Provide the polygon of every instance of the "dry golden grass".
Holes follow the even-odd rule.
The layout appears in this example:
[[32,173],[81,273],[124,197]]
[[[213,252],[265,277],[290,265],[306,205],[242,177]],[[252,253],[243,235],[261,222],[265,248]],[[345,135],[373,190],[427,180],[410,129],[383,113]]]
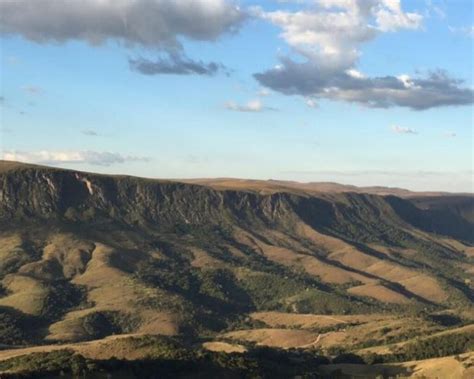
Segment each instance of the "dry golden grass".
[[399,365],[402,367],[406,367],[412,372],[411,376],[415,378],[428,378],[451,379],[470,379],[474,378],[474,352],[464,354],[460,354],[458,358],[454,357],[446,357],[430,359],[419,361],[406,362]]
[[199,268],[219,268],[225,266],[224,262],[221,261],[215,258],[210,255],[205,251],[199,248],[189,247],[189,249],[195,257],[191,262],[191,266]]
[[317,371],[323,375],[328,376],[337,371],[341,375],[345,375],[364,378],[389,377],[407,378],[440,379],[470,379],[474,377],[474,353],[461,354],[458,359],[454,357],[446,357],[415,361],[401,363],[368,365],[340,364],[321,366]]
[[372,249],[379,252],[384,254],[390,257],[393,257],[397,255],[400,255],[408,257],[415,255],[417,252],[417,250],[409,248],[404,248],[392,246],[389,247],[378,244],[369,243],[367,246]]
[[[236,341],[246,341],[268,346],[284,348],[297,347],[301,348],[318,347],[325,351],[331,347],[340,347],[355,346],[370,340],[383,346],[389,338],[403,338],[408,334],[421,336],[439,331],[438,327],[419,318],[377,314],[371,315],[327,315],[293,314],[278,312],[258,312],[250,314],[251,318],[264,322],[273,329],[266,328],[251,330],[241,330],[223,334],[219,337],[232,339]],[[321,333],[317,330],[335,327],[335,330]]]
[[353,287],[348,289],[347,291],[352,294],[360,296],[364,296],[371,297],[383,302],[399,304],[408,304],[410,301],[410,299],[403,295],[384,286],[380,284],[374,283],[370,283],[372,284],[367,284]]
[[138,331],[138,333],[145,334],[156,334],[172,336],[178,334],[180,325],[181,317],[173,313],[167,312],[159,312],[151,310],[146,310],[139,313],[143,321],[141,326]]
[[382,318],[357,325],[348,327],[338,331],[326,333],[320,340],[321,347],[326,348],[333,346],[347,347],[348,346],[355,346],[370,340],[374,343],[380,345],[385,345],[388,338],[405,338],[406,335],[417,335],[422,336],[429,333],[434,333],[440,329],[436,326],[432,325],[418,318],[387,316],[386,318]]
[[210,342],[206,342],[202,344],[202,347],[207,350],[215,352],[236,353],[243,353],[247,351],[247,350],[244,346],[237,344],[232,344],[225,342],[214,341]]
[[[80,340],[89,337],[83,326],[83,318],[92,312],[115,311],[135,316],[141,321],[137,331],[143,333],[174,335],[178,333],[182,317],[166,311],[151,311],[141,305],[139,300],[168,296],[157,288],[149,288],[140,282],[133,280],[130,273],[121,268],[121,264],[128,270],[137,259],[127,251],[119,251],[105,244],[86,241],[68,233],[42,233],[45,240],[38,249],[41,255],[31,262],[31,253],[23,250],[24,238],[18,234],[0,233],[0,264],[9,265],[20,259],[21,266],[16,273],[6,275],[0,283],[9,292],[0,299],[0,306],[7,306],[27,314],[40,316],[50,291],[48,281],[60,279],[70,280],[72,284],[85,288],[87,295],[85,309],[77,308],[65,314],[62,319],[50,325],[47,340],[67,342]],[[209,265],[211,258],[201,251],[200,257],[202,265]],[[153,256],[159,258],[161,252],[153,252]]]
[[165,312],[153,312],[138,304],[140,299],[161,296],[160,289],[148,288],[138,282],[131,279],[129,274],[110,264],[113,256],[121,253],[108,246],[96,243],[84,272],[74,277],[72,283],[86,287],[88,296],[87,300],[92,306],[83,310],[77,310],[67,313],[62,320],[51,325],[46,339],[67,342],[84,338],[87,334],[83,327],[82,319],[89,313],[104,311],[115,311],[136,316],[141,320],[141,325],[138,331],[142,333],[173,335],[177,334],[179,330],[179,317],[173,314]]
[[357,273],[345,270],[322,261],[315,256],[306,254],[284,247],[271,245],[264,242],[256,237],[240,229],[235,231],[234,236],[236,240],[251,247],[255,250],[260,252],[269,259],[280,264],[291,267],[300,267],[310,274],[319,277],[324,282],[328,283],[341,284],[353,282],[362,282],[364,283],[374,281],[366,276]]
[[324,282],[329,283],[341,284],[353,282],[369,282],[372,280],[365,276],[354,272],[348,271],[343,269],[326,263],[315,257],[304,254],[300,254],[286,248],[268,245],[262,242],[257,243],[267,258],[278,263],[293,267],[301,267],[308,273],[312,275],[317,276]]
[[[412,338],[398,343],[388,344],[366,348],[359,350],[360,353],[367,353],[388,354],[402,347],[407,344],[414,342],[417,338]],[[474,324],[470,324],[459,328],[452,329],[436,332],[426,333],[420,337],[435,337],[444,335],[455,334],[474,334]]]
[[20,168],[35,167],[43,167],[45,166],[41,166],[23,163],[15,161],[0,160],[0,173],[3,173],[11,170],[15,170]]
[[51,237],[49,244],[43,249],[43,261],[56,261],[62,270],[62,274],[65,278],[69,279],[81,274],[85,271],[87,265],[95,246],[92,242],[80,240],[72,234],[56,234]]
[[[360,283],[364,285],[353,287],[350,291],[351,293],[393,303],[405,304],[410,301],[407,296],[380,284],[380,280],[385,280],[402,285],[407,290],[415,295],[432,302],[439,303],[446,301],[448,295],[436,279],[430,276],[360,251],[351,245],[336,238],[322,234],[304,223],[298,222],[296,228],[298,234],[314,246],[314,250],[304,246],[293,238],[282,233],[268,230],[262,233],[270,243],[266,242],[254,235],[241,229],[235,229],[234,237],[241,243],[245,244],[274,262],[290,267],[295,267],[303,269],[309,274],[319,277],[324,282],[334,284]],[[320,254],[324,255],[331,261],[339,263],[343,267],[332,264],[321,258]],[[385,248],[380,253],[388,253]]]
[[[474,351],[453,357],[445,357],[399,363],[368,365],[340,364],[323,365],[318,368],[318,374],[327,376],[336,371],[340,374],[355,375],[362,377],[373,378],[383,375],[404,378],[461,379],[470,379],[474,377]],[[110,337],[100,340],[72,344],[39,346],[27,348],[0,351],[0,361],[19,356],[40,352],[50,352],[55,350],[70,349],[88,358],[104,360],[114,357],[127,360],[142,359],[153,354],[153,345],[138,346],[132,341],[140,335],[121,335]],[[203,347],[211,351],[220,351],[230,353],[241,353],[247,351],[242,345],[213,341],[204,343]]]
[[[414,294],[432,302],[441,303],[447,299],[448,295],[443,289],[436,279],[428,275],[415,271],[394,263],[367,254],[342,241],[332,237],[323,235],[304,224],[300,224],[298,228],[300,234],[322,248],[329,252],[329,258],[344,265],[375,276],[401,285]],[[359,277],[359,281],[366,284],[373,283],[372,285],[360,289],[356,289],[354,293],[372,297],[379,299],[391,299],[391,302],[406,302],[403,296],[390,295],[391,291],[382,286],[380,294],[376,292],[377,285],[373,280],[363,279]],[[371,247],[380,252],[389,255],[386,248],[378,250],[376,246]],[[414,252],[408,251],[409,255]]]
[[264,329],[243,330],[226,333],[221,335],[222,338],[230,339],[238,341],[245,341],[254,342],[258,345],[285,348],[304,347],[308,347],[313,344],[317,343],[319,333],[317,333],[305,330],[278,329],[274,329],[262,328]]
[[88,334],[83,325],[83,319],[86,315],[95,312],[94,308],[81,311],[69,312],[63,319],[57,322],[50,325],[48,329],[48,335],[45,340],[48,340],[66,342],[77,341],[85,338]]
[[152,347],[137,348],[130,343],[133,338],[142,336],[139,334],[125,334],[121,335],[111,336],[103,339],[85,342],[47,345],[31,347],[6,350],[0,350],[0,361],[37,352],[48,352],[65,349],[70,349],[86,357],[96,359],[109,359],[113,357],[121,359],[138,359],[143,358],[151,352]]
[[384,315],[325,315],[303,314],[297,314],[271,311],[273,312],[257,312],[250,314],[251,318],[261,321],[272,327],[298,328],[303,329],[322,328],[345,324],[364,323],[373,322],[381,320],[386,320],[391,317]]
[[[8,291],[8,295],[0,299],[0,305],[11,307],[30,315],[39,315],[41,311],[43,304],[48,294],[48,290],[46,286],[42,284],[40,280],[30,276],[25,272],[21,273],[14,273],[6,275],[1,282],[2,286]],[[24,238],[18,233],[8,233],[4,232],[0,234],[0,271],[4,271],[12,267],[19,266],[22,268],[29,265],[32,258],[30,253],[24,249]]]
[[19,233],[0,233],[0,270],[4,271],[3,270],[18,261],[27,260],[29,259],[29,255],[22,247],[23,240]]
[[[437,281],[432,277],[391,262],[368,255],[352,247],[347,247],[341,250],[337,250],[328,255],[330,258],[347,266],[389,281],[400,284],[412,293],[430,301],[440,303],[446,300],[448,296]],[[376,288],[381,288],[376,284],[365,286],[371,289],[364,288],[365,296],[370,296],[383,301],[384,298],[393,300],[386,300],[392,302],[404,302],[400,296],[396,297],[391,296],[387,290],[382,288],[380,294],[376,294]],[[362,295],[362,290],[357,290],[354,293]]]
[[289,182],[264,181],[260,180],[237,179],[231,178],[222,178],[220,179],[199,179],[183,180],[183,182],[197,184],[207,186],[220,191],[229,190],[251,191],[263,194],[271,194],[279,192],[304,193],[313,192],[317,191],[309,191],[301,187],[293,185]]
[[381,195],[393,195],[401,197],[422,196],[430,196],[443,195],[443,192],[413,192],[402,188],[384,187],[358,187],[351,185],[346,185],[330,182],[314,182],[306,183],[293,181],[271,180],[264,181],[264,180],[241,179],[233,178],[213,178],[211,179],[189,179],[181,180],[181,182],[203,185],[219,190],[239,190],[250,191],[265,194],[270,194],[278,192],[319,195],[334,194],[348,192],[365,193]]
[[0,305],[11,307],[29,315],[40,315],[45,300],[49,292],[46,286],[38,280],[27,276],[15,274],[11,274],[6,276],[2,282],[4,287],[9,291],[9,295],[0,299]]

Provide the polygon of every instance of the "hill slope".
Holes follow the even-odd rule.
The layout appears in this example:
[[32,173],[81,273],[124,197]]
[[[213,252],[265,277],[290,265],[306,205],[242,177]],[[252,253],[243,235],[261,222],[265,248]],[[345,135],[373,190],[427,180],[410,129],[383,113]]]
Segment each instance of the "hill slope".
[[[473,197],[445,195],[409,198],[350,192],[316,192],[287,189],[262,193],[251,188],[227,189],[204,185],[118,176],[106,176],[2,161],[0,169],[0,342],[8,346],[92,340],[116,334],[150,334],[198,336],[224,341],[234,339],[280,346],[279,338],[297,347],[318,347],[330,352],[352,344],[361,348],[402,341],[423,333],[439,332],[472,323],[472,290],[474,227],[471,216]],[[309,314],[315,321],[310,328],[293,319],[296,314]],[[322,315],[330,315],[344,323],[318,323]],[[278,324],[273,321],[272,311],[280,314]]]

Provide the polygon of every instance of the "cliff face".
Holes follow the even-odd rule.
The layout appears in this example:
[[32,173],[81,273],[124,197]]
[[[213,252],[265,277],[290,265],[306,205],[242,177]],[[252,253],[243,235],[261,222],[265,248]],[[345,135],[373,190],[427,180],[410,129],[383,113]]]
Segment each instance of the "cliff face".
[[203,188],[173,183],[147,181],[128,177],[111,177],[85,174],[77,172],[45,169],[28,168],[16,171],[10,171],[2,175],[1,190],[0,195],[2,216],[11,218],[34,217],[46,219],[66,217],[72,220],[76,217],[93,215],[100,219],[107,218],[129,222],[134,222],[133,217],[139,217],[145,221],[155,222],[190,217],[196,222],[204,215],[218,208],[220,199],[211,192]]
[[[139,225],[157,228],[178,225],[192,225],[234,223],[241,225],[259,224],[289,227],[295,219],[300,219],[314,227],[339,234],[350,239],[371,235],[376,236],[391,228],[412,227],[469,241],[474,241],[474,225],[467,219],[462,217],[462,211],[454,212],[449,208],[423,209],[407,199],[355,193],[321,194],[317,196],[284,192],[262,195],[255,192],[230,190],[218,191],[205,186],[121,176],[107,176],[50,168],[21,166],[10,170],[0,171],[0,219],[6,221],[52,221],[85,222],[94,224],[114,223],[126,225]],[[466,197],[464,203],[471,208],[474,198]]]

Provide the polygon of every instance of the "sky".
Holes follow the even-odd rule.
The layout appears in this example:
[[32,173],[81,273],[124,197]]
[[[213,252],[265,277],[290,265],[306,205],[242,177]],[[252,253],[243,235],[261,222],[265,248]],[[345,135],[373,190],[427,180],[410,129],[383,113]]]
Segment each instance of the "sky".
[[157,178],[237,177],[242,178],[294,180],[305,182],[328,181],[365,186],[379,185],[421,190],[473,192],[473,72],[474,12],[471,0],[281,0],[277,1],[185,0],[0,0],[0,158],[110,174],[126,174]]

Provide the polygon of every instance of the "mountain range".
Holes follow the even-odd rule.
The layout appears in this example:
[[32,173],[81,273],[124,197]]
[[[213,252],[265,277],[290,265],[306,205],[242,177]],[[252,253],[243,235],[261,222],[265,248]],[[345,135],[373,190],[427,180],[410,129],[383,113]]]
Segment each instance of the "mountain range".
[[[473,346],[474,195],[436,192],[414,192],[397,188],[347,186],[334,183],[307,183],[229,179],[160,180],[97,174],[4,161],[0,165],[0,345],[0,365],[30,352],[48,352],[66,347],[90,359],[132,356],[138,359],[149,353],[149,346],[132,344],[138,338],[159,336],[204,350],[243,354],[258,346],[287,350],[312,351],[328,357],[351,353],[363,357],[376,355],[383,362],[428,358],[468,353]],[[419,341],[457,347],[424,356],[410,355]],[[108,347],[98,349],[97,341]],[[458,339],[467,337],[459,346]]]

